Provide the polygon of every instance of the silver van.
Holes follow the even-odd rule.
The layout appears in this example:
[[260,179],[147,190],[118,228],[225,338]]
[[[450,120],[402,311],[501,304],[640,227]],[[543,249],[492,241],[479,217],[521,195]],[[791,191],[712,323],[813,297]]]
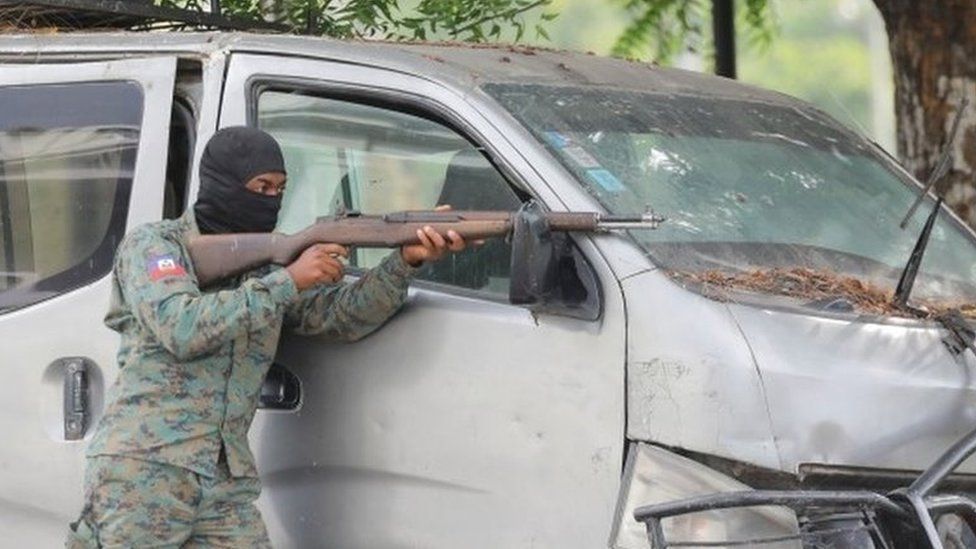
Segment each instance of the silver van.
[[[668,219],[655,231],[572,236],[555,245],[557,275],[532,306],[509,303],[510,244],[497,240],[424,271],[411,287],[408,305],[382,330],[354,345],[286,335],[267,380],[251,435],[264,487],[260,506],[277,547],[649,547],[650,540],[634,509],[711,494],[797,490],[887,491],[906,485],[976,424],[974,355],[943,343],[953,335],[935,321],[900,317],[851,299],[843,284],[861,284],[863,292],[894,285],[925,219],[919,212],[904,231],[897,224],[919,192],[918,183],[877,147],[809,105],[789,97],[716,77],[575,53],[507,47],[356,42],[238,33],[81,33],[0,36],[0,515],[0,547],[57,546],[81,506],[85,446],[116,373],[117,335],[103,325],[114,250],[125,232],[140,224],[176,216],[194,200],[201,147],[219,127],[251,123],[272,132],[284,148],[290,178],[279,229],[290,233],[342,208],[374,213],[452,205],[457,209],[514,209],[531,198],[553,211],[658,212]],[[779,537],[778,547],[801,547],[795,534],[872,523],[878,516],[857,498],[806,509],[795,505],[706,511],[664,521],[668,538],[688,542]],[[976,303],[976,239],[953,214],[939,216],[912,296],[933,309]],[[950,480],[957,493],[973,491],[976,465],[966,462]],[[388,252],[362,249],[349,260],[352,277]],[[823,279],[828,298],[812,299],[802,291],[807,278]],[[855,527],[842,547],[875,547]],[[744,284],[749,274],[777,278],[778,287]]]

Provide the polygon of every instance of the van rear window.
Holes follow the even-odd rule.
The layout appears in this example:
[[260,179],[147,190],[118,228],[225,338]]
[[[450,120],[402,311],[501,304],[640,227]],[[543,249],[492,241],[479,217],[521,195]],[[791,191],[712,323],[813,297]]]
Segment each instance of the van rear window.
[[141,88],[136,83],[122,81],[0,87],[0,194],[0,312],[22,307],[97,280],[111,270],[114,251],[123,235],[139,137],[143,100]]

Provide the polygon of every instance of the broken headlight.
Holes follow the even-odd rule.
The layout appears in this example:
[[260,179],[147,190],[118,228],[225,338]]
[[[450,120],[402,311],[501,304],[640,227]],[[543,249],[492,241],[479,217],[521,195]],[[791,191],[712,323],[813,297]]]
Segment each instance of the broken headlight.
[[[614,528],[611,534],[611,547],[622,549],[648,549],[649,543],[644,525],[634,520],[633,513],[636,507],[656,503],[662,503],[707,494],[748,490],[748,486],[694,461],[645,443],[635,443],[630,447],[617,506]],[[662,522],[667,542],[717,542],[797,535],[799,531],[795,513],[783,507],[746,507],[713,510],[677,516]],[[801,541],[791,540],[762,545],[765,549],[800,549]]]

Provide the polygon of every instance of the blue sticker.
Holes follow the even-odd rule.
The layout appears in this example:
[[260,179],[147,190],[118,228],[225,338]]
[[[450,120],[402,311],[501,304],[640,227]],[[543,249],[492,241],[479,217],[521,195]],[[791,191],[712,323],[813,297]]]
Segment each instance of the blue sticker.
[[557,131],[546,131],[544,134],[549,143],[556,148],[560,149],[565,147],[571,143],[571,139]]
[[587,173],[590,178],[602,187],[605,191],[613,193],[619,193],[625,191],[626,187],[609,171],[603,168],[587,169]]

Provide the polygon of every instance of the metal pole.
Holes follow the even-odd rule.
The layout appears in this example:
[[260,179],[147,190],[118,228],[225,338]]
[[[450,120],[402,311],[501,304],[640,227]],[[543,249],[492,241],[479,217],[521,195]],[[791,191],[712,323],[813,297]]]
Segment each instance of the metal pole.
[[214,15],[220,15],[221,11],[220,0],[210,0],[210,12]]
[[306,10],[307,15],[306,28],[306,34],[310,35],[317,34],[318,26],[317,16],[318,14],[316,2],[308,2]]
[[715,54],[715,73],[720,76],[736,79],[735,17],[734,0],[712,0],[713,39]]

